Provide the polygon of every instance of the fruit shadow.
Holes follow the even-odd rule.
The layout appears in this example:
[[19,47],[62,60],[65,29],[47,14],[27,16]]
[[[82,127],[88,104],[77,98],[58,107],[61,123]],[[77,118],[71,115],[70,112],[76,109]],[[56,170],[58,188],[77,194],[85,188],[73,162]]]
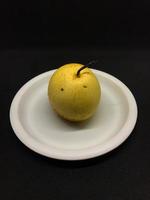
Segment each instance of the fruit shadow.
[[93,126],[95,119],[94,121],[95,117],[96,116],[93,116],[90,118],[83,121],[78,122],[74,121],[70,121],[65,119],[61,117],[56,113],[57,117],[59,117],[59,121],[60,119],[62,123],[66,125],[73,130],[89,129],[91,129]]

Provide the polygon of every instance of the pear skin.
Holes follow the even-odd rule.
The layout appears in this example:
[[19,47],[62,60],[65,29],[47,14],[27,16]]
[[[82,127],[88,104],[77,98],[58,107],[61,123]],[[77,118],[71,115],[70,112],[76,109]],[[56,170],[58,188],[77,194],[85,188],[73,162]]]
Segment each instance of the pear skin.
[[95,112],[97,108],[100,101],[101,93],[101,88],[99,83],[96,77],[92,71],[88,68],[83,68],[85,69],[81,70],[79,76],[77,76],[77,74],[78,70],[84,65],[77,63],[72,63],[64,65],[56,70],[52,76],[49,81],[48,88],[48,93],[49,101],[54,110],[62,117],[70,121],[82,121],[87,119],[91,117]]

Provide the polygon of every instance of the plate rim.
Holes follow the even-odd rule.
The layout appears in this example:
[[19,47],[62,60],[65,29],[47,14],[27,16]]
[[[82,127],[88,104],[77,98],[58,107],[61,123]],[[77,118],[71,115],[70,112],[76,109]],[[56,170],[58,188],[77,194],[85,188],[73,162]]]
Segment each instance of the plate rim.
[[52,147],[48,148],[42,144],[30,137],[24,129],[19,120],[18,114],[17,111],[19,107],[19,103],[23,94],[36,82],[45,77],[47,77],[47,75],[51,75],[56,69],[55,69],[42,73],[26,82],[18,91],[15,95],[12,101],[10,108],[9,117],[10,115],[10,122],[13,130],[15,134],[22,143],[30,149],[37,153],[47,157],[62,160],[84,160],[103,155],[111,151],[121,145],[129,136],[132,132],[135,126],[137,120],[138,112],[137,104],[135,99],[132,93],[126,85],[121,81],[117,78],[103,71],[98,70],[96,69],[92,69],[92,70],[95,74],[99,74],[113,82],[120,88],[125,95],[128,102],[129,109],[129,113],[125,122],[123,126],[117,134],[110,140],[100,147],[97,144],[96,146],[89,149],[75,150],[67,150],[62,153],[56,150],[58,150],[59,149]]

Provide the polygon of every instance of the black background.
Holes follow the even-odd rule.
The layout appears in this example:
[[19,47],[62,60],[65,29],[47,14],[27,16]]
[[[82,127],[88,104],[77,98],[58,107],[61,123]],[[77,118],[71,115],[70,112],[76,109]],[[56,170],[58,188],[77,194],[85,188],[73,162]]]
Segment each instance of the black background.
[[[0,72],[1,76],[0,81],[0,117],[1,121],[0,152],[0,195],[1,199],[9,200],[28,199],[77,199],[96,200],[100,199],[113,200],[128,200],[132,199],[141,200],[150,200],[150,160],[149,107],[149,93],[150,89],[149,85],[150,63],[150,1],[146,0],[142,1],[112,1],[108,0],[104,1],[57,1],[42,1],[38,2],[24,1],[10,1],[7,0],[0,3]],[[15,94],[21,86],[33,77],[41,73],[58,67],[69,62],[76,62],[85,63],[96,58],[100,62],[93,67],[105,71],[115,76],[124,82],[132,91],[137,101],[139,114],[137,123],[131,136],[120,147],[108,154],[91,160],[72,162],[54,160],[43,157],[34,153],[23,145],[16,137],[11,128],[9,120],[9,110],[11,102]]]
[[73,1],[58,0],[38,1],[34,2],[30,1],[25,1],[13,0],[15,1],[6,0],[0,3],[0,18],[1,22],[0,26],[1,32],[0,44],[1,48],[12,47],[37,47],[41,46],[45,47],[56,46],[68,46],[95,45],[99,47],[104,46],[125,46],[130,45],[134,46],[143,45],[149,46],[150,40],[150,30],[149,26],[150,12],[149,13],[150,3],[148,0],[138,1],[132,0],[128,1],[126,0],[118,1],[120,0],[113,1],[109,0],[101,1],[83,1],[79,0]]

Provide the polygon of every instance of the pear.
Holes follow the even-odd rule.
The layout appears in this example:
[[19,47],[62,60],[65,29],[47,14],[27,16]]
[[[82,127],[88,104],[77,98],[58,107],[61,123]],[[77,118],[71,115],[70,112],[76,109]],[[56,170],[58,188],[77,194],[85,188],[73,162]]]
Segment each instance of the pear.
[[91,117],[95,112],[98,106],[100,99],[101,94],[101,90],[100,85],[96,77],[92,71],[90,69],[83,65],[78,63],[71,63],[62,66],[56,70],[52,76],[49,81],[48,88],[48,93],[49,101],[54,110],[62,117],[70,121],[82,121],[87,119]]

